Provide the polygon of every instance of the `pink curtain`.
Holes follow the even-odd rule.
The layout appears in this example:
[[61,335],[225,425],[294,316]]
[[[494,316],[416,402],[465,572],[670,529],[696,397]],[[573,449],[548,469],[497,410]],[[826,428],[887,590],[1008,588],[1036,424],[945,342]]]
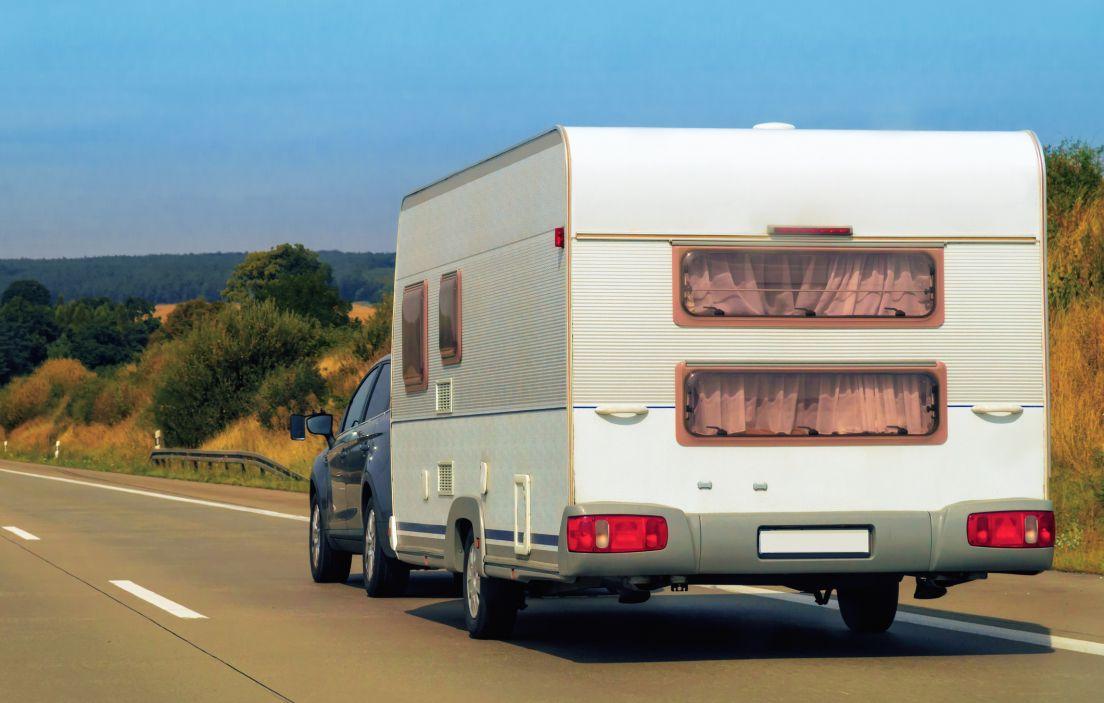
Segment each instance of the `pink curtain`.
[[934,308],[934,282],[931,258],[920,252],[732,251],[692,251],[683,258],[683,302],[690,314],[706,316],[799,316],[838,317],[925,316]]
[[748,435],[925,435],[934,431],[936,421],[934,380],[926,373],[809,372],[694,372],[686,380],[689,411],[687,427],[691,433],[701,436]]

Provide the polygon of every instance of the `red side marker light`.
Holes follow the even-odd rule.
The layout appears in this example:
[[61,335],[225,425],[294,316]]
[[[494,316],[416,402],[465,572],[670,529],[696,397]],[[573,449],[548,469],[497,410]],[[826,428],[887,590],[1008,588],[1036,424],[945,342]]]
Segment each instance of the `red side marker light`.
[[852,227],[848,226],[772,226],[767,227],[770,235],[822,235],[851,236],[853,233]]
[[557,248],[565,248],[565,227],[557,227],[554,231],[554,243]]

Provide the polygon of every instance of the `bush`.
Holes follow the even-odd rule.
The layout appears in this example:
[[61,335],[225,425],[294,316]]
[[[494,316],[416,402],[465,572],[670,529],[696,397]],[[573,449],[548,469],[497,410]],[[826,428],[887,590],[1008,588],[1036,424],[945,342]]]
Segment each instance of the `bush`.
[[374,309],[371,314],[358,328],[353,340],[353,352],[357,357],[366,362],[371,362],[390,351],[392,317],[393,313],[393,296],[385,293],[382,300]]
[[74,391],[67,408],[68,415],[77,422],[85,424],[99,424],[114,425],[126,419],[142,405],[142,393],[132,382],[116,378],[96,376]]
[[273,301],[226,308],[217,316],[195,327],[180,340],[169,345],[170,356],[154,394],[154,418],[171,445],[197,447],[231,422],[254,411],[257,393],[264,379],[277,369],[314,361],[321,348],[323,335],[318,322],[278,309]]
[[32,374],[12,381],[0,394],[0,425],[9,431],[33,418],[52,412],[64,396],[78,391],[95,377],[77,361],[69,359],[48,360]]
[[185,335],[198,324],[202,323],[219,314],[225,305],[222,301],[209,302],[201,298],[181,302],[175,306],[164,321],[162,328],[167,337],[178,338]]
[[256,397],[257,416],[262,426],[268,429],[278,429],[286,427],[291,413],[305,413],[322,408],[327,396],[327,385],[314,363],[304,362],[291,367],[278,368],[267,376],[261,384]]

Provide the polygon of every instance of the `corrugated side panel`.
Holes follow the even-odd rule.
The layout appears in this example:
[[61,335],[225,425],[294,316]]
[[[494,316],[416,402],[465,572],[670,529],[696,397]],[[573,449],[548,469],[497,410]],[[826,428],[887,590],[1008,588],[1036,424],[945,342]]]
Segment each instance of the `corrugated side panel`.
[[[453,379],[453,418],[471,414],[566,406],[566,266],[564,250],[554,247],[554,229],[566,221],[563,150],[547,149],[405,211],[399,229],[398,266],[411,272],[397,279],[397,296],[407,284],[422,280],[428,281],[429,389],[407,394],[401,379],[401,331],[396,313],[394,331],[393,420],[435,417],[434,382],[448,378]],[[441,274],[456,270],[462,271],[462,363],[443,367],[438,342],[438,305]]]
[[[563,250],[554,248],[552,229],[518,242],[430,270],[421,276],[401,282],[397,290],[414,280],[427,280],[429,295],[429,389],[408,394],[401,379],[401,341],[399,327],[394,327],[393,418],[396,422],[414,418],[437,417],[441,420],[476,413],[512,411],[566,406],[566,282]],[[462,272],[462,362],[458,365],[442,366],[438,341],[438,297],[441,274],[458,269]],[[435,410],[435,381],[452,378],[452,415],[437,416]]]
[[945,248],[945,325],[935,329],[870,329],[682,328],[673,324],[671,246],[665,241],[615,241],[587,240],[573,242],[574,405],[620,402],[673,405],[674,401],[674,367],[679,361],[780,362],[824,361],[854,362],[925,360],[946,362],[948,369],[948,399],[951,404],[993,402],[1044,403],[1044,326],[1040,245],[1029,243],[986,244],[950,243]]

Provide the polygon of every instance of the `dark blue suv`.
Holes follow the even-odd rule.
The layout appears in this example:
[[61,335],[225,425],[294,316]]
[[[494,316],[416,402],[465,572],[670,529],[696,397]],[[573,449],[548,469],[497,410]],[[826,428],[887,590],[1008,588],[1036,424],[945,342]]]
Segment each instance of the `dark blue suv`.
[[293,440],[304,440],[307,432],[326,438],[328,448],[315,459],[310,480],[310,511],[309,554],[311,574],[315,582],[342,582],[348,577],[353,553],[362,555],[365,588],[370,597],[398,595],[405,590],[409,576],[409,567],[396,559],[387,537],[391,513],[390,416],[391,362],[389,355],[376,364],[361,381],[335,432],[332,416],[327,414],[293,415],[289,431]]

